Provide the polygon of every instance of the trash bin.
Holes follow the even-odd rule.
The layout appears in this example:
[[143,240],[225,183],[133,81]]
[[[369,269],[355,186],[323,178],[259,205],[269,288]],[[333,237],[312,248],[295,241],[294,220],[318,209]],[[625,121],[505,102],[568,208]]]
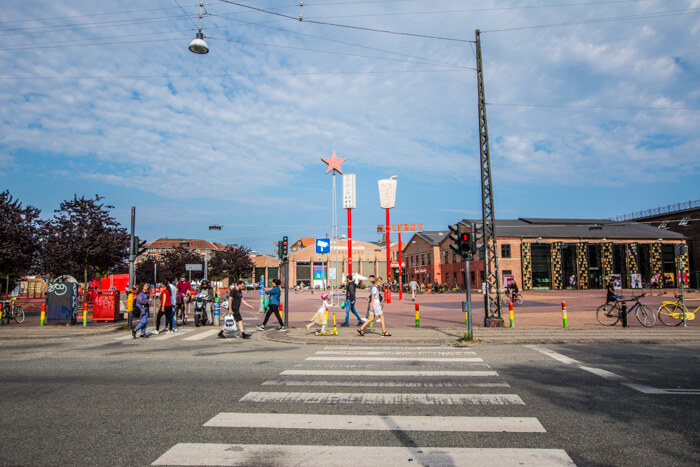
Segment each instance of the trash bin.
[[120,290],[96,290],[93,299],[93,321],[117,321],[121,319],[119,307],[120,299]]

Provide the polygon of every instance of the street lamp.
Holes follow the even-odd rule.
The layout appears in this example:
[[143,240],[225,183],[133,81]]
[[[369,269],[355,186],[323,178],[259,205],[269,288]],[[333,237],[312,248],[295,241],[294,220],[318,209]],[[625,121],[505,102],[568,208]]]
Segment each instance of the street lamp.
[[207,44],[204,40],[204,36],[202,32],[203,2],[200,2],[199,24],[197,33],[196,38],[191,41],[189,45],[189,50],[196,54],[206,54],[209,52],[209,48]]
[[[389,281],[391,268],[391,250],[390,233],[391,229],[390,220],[390,209],[395,208],[395,203],[397,184],[397,176],[393,175],[388,179],[379,180],[378,183],[381,208],[386,209],[386,226],[385,230],[386,236],[386,261],[387,275],[386,280]],[[391,303],[390,289],[387,289],[386,294],[386,302]]]

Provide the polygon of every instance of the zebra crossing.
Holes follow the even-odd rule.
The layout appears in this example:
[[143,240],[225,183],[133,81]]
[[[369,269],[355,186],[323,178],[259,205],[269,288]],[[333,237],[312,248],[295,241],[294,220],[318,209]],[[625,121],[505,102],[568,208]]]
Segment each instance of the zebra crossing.
[[[392,433],[405,439],[407,433],[534,433],[546,437],[546,429],[536,417],[519,416],[525,403],[518,394],[509,393],[510,386],[471,349],[446,347],[328,346],[306,358],[300,367],[281,371],[277,378],[262,382],[260,390],[252,390],[239,399],[239,405],[267,403],[284,410],[217,413],[202,426],[210,428],[270,429],[290,431],[305,430],[366,434]],[[341,440],[332,445],[298,444],[280,445],[276,437],[261,438],[259,444],[196,443],[190,442],[177,443],[155,460],[152,465],[226,465],[413,466],[426,465],[473,466],[572,466],[574,461],[561,449],[417,446],[412,442],[399,446],[344,446]],[[496,416],[453,415],[461,409],[478,406],[499,411]],[[357,365],[342,364],[352,361],[379,363],[383,369],[354,369]],[[341,407],[363,406],[362,415],[344,414]],[[320,404],[332,409],[330,414],[313,413]],[[416,413],[435,411],[436,415],[406,415],[406,406]],[[381,407],[379,413],[373,413],[373,406]],[[441,413],[436,406],[445,406]],[[405,370],[396,367],[412,367]]]

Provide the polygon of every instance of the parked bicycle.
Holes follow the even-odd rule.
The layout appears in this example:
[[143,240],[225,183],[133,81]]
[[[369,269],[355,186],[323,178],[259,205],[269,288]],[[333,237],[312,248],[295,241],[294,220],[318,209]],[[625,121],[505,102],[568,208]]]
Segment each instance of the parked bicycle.
[[[700,305],[691,311],[681,301],[681,295],[675,295],[677,301],[664,301],[657,310],[658,318],[661,323],[667,326],[679,326],[683,321],[684,310],[685,312],[685,317],[686,321],[693,320],[695,319],[695,314],[700,309]],[[700,301],[698,298],[692,299],[687,298],[683,301]]]
[[16,303],[16,298],[12,298],[11,300],[7,301],[2,301],[2,322],[8,324],[9,324],[12,319],[14,319],[16,323],[20,324],[24,322],[25,317],[25,313],[23,307]]
[[[655,314],[638,300],[647,294],[644,294],[627,299],[620,297],[612,302],[605,303],[599,307],[596,312],[596,317],[599,323],[606,326],[612,326],[622,319],[623,316],[634,312],[639,323],[646,327],[654,327],[656,320]],[[635,302],[631,307],[627,308],[627,302]]]

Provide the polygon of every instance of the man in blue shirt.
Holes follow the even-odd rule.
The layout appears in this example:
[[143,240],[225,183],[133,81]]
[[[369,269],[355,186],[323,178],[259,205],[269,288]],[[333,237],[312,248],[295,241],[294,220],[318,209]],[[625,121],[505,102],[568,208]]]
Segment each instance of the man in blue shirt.
[[274,313],[279,323],[280,328],[279,331],[286,331],[286,329],[280,315],[279,310],[281,291],[279,287],[282,282],[278,279],[274,279],[273,282],[274,286],[264,294],[269,295],[269,305],[265,315],[264,321],[261,325],[257,325],[257,329],[261,331],[265,330],[265,326],[271,315]]

